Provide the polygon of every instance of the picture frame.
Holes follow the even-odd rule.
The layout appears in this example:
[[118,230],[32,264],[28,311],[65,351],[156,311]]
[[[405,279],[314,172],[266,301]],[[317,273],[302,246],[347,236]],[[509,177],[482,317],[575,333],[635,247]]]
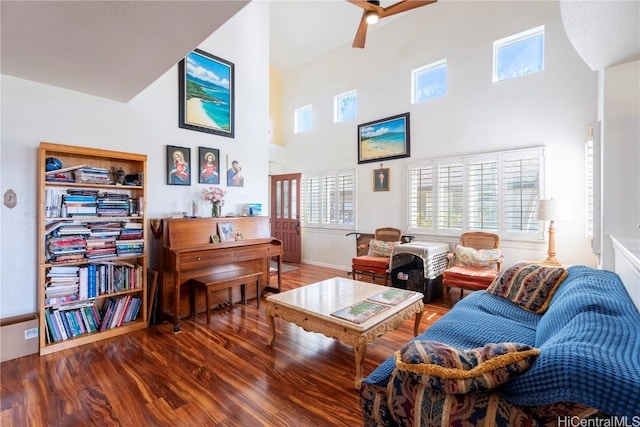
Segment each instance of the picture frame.
[[402,114],[358,125],[358,164],[410,157],[410,117],[408,112]]
[[179,127],[186,129],[203,132],[234,138],[235,129],[234,120],[235,105],[234,101],[235,91],[234,64],[230,62],[199,49],[195,49],[178,63],[179,75]]
[[373,170],[373,191],[389,191],[390,187],[390,168],[382,168]]
[[217,226],[218,230],[218,234],[222,242],[235,240],[235,236],[233,228],[233,224],[230,222],[218,222]]
[[229,159],[227,155],[227,187],[244,187],[244,177],[243,173],[242,168],[237,160],[233,160],[229,164]]
[[215,149],[206,147],[198,147],[198,163],[199,165],[198,182],[204,184],[216,185],[220,184],[219,149]]
[[220,243],[220,237],[216,234],[211,234],[210,237],[211,243]]
[[166,161],[167,183],[169,185],[178,185],[191,186],[190,154],[190,148],[170,145],[166,145]]

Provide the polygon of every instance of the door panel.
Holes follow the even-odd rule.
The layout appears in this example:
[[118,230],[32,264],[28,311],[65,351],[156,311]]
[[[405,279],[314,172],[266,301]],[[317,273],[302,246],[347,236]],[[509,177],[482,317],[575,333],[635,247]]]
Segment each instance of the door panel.
[[276,175],[271,176],[271,218],[272,236],[283,241],[283,262],[300,263],[301,259],[300,201],[301,181],[301,173],[292,174]]

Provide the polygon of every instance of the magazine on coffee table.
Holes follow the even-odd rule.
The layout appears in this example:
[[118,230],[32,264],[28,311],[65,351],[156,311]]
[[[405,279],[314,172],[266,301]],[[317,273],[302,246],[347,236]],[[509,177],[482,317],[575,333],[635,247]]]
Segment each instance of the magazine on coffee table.
[[363,301],[332,313],[330,315],[358,324],[363,323],[372,317],[390,308],[389,306],[380,304],[370,301]]
[[394,306],[405,300],[415,294],[413,292],[401,289],[396,288],[392,288],[368,298],[369,301],[377,302]]

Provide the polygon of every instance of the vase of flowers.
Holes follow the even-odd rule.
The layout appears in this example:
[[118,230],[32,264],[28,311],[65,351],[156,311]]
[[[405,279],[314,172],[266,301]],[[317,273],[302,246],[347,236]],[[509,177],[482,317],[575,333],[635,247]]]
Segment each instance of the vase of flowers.
[[218,187],[210,187],[202,190],[202,196],[203,200],[209,201],[212,206],[212,212],[211,216],[215,218],[221,216],[221,208],[224,204],[224,197],[227,192]]

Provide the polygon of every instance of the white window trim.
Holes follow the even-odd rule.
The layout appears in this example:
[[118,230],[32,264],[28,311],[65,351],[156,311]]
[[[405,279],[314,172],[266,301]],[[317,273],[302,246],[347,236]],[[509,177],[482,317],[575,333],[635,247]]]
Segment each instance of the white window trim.
[[497,52],[499,48],[530,38],[540,35],[544,36],[543,37],[542,68],[544,71],[545,63],[545,26],[543,25],[497,40],[493,41],[493,59],[492,82],[495,83],[506,80],[504,79],[499,79],[497,73]]
[[[412,70],[411,73],[411,104],[422,103],[427,101],[416,101],[416,85],[417,75],[425,71],[431,70],[444,65],[448,67],[447,60],[446,58],[439,60]],[[432,97],[428,99],[433,99]]]
[[339,107],[339,103],[342,98],[352,95],[355,95],[357,103],[357,91],[358,90],[354,89],[334,96],[334,123],[341,123],[353,120],[358,116],[356,111],[356,116],[352,119],[340,120]]
[[[544,198],[545,154],[545,147],[534,147],[523,149],[437,159],[431,159],[409,164],[407,172],[407,198],[409,206],[413,202],[411,191],[411,169],[433,167],[433,180],[432,187],[434,192],[433,209],[433,228],[420,228],[412,226],[411,208],[407,209],[407,216],[408,232],[417,235],[441,236],[445,237],[458,236],[463,232],[472,230],[467,229],[468,201],[468,163],[485,160],[498,159],[499,164],[498,177],[498,193],[502,195],[502,186],[504,182],[502,167],[503,160],[512,157],[520,157],[524,154],[533,152],[538,156],[539,172],[538,188],[539,198]],[[438,198],[435,192],[438,186],[437,177],[437,167],[441,164],[446,164],[463,163],[463,181],[464,203],[462,211],[463,217],[463,225],[461,230],[442,229],[438,227]],[[544,240],[544,226],[540,224],[536,233],[506,231],[503,204],[503,198],[499,199],[498,228],[496,232],[502,239],[519,240],[532,242]]]
[[[294,112],[294,134],[303,133],[311,131],[313,127],[313,113],[312,106],[313,105],[309,104],[295,109]],[[305,111],[309,110],[311,114],[311,125],[309,129],[307,130],[300,130],[299,127],[299,117],[300,113]]]

